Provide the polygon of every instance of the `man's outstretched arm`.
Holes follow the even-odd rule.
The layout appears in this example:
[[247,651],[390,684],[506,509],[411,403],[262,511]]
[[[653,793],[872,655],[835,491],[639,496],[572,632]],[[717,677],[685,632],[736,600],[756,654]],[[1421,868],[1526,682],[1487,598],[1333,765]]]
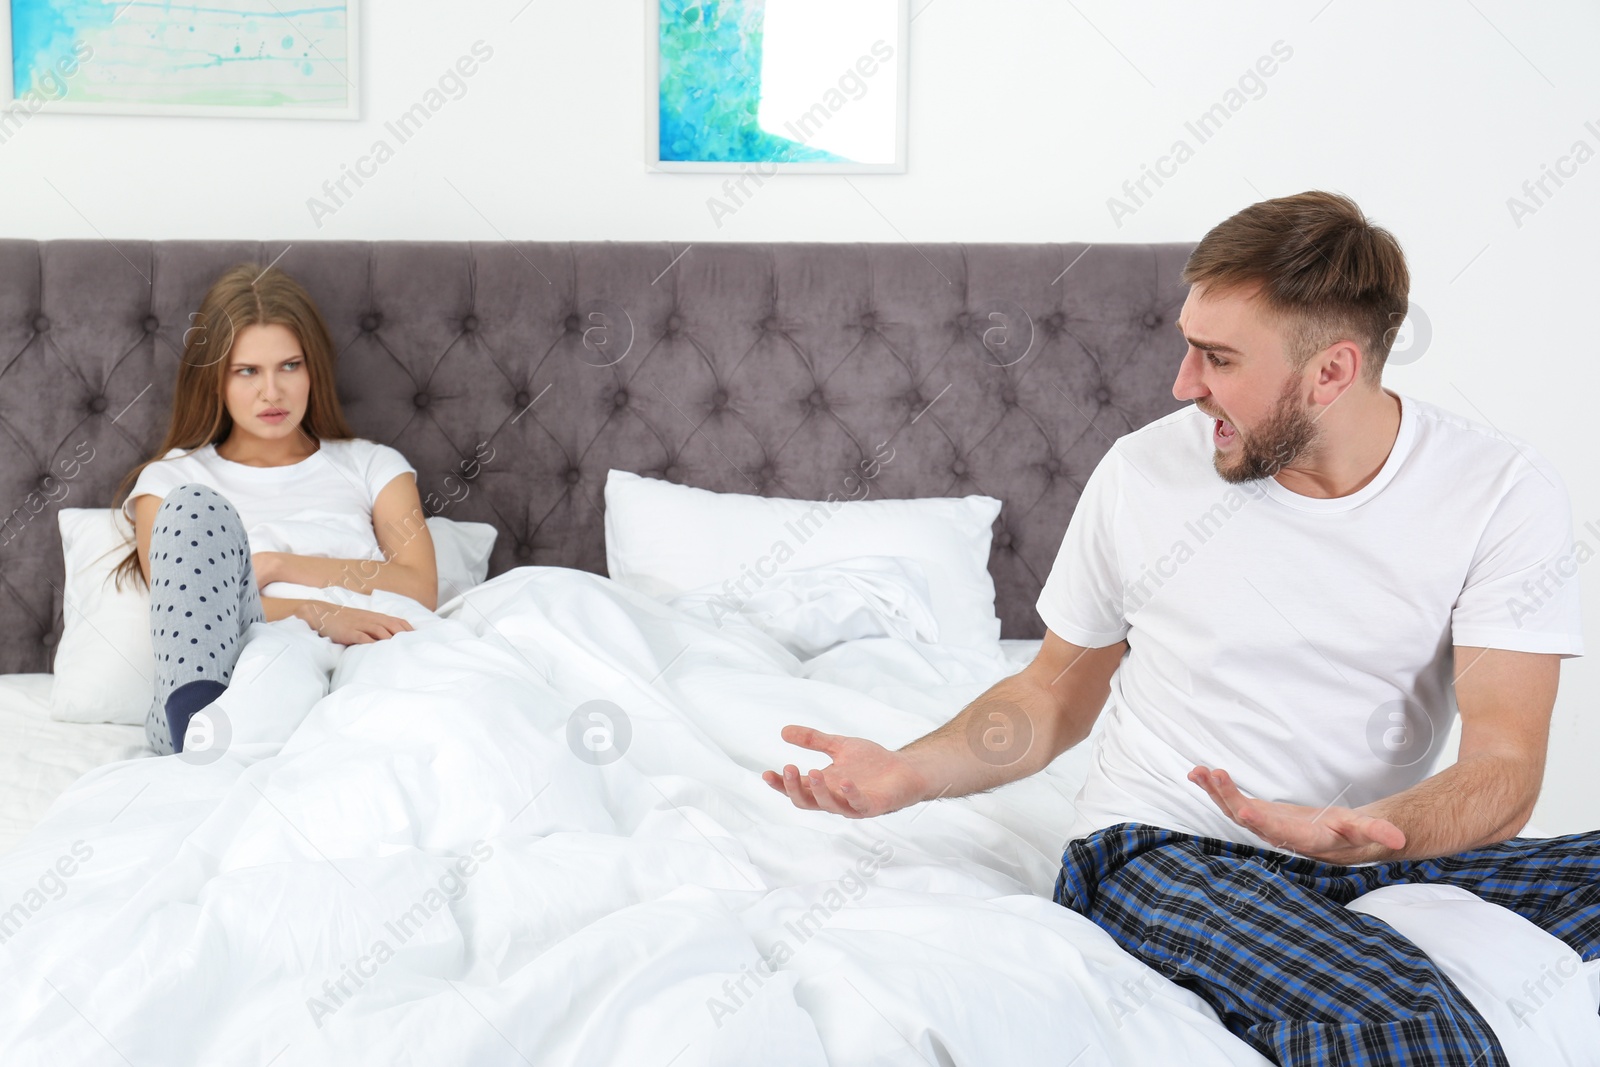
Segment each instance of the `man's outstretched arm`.
[[1109,693],[1109,682],[1128,646],[1125,641],[1094,650],[1070,644],[1048,630],[1038,655],[1024,670],[995,684],[945,725],[893,752],[871,741],[790,725],[781,734],[789,743],[822,752],[833,760],[829,766],[802,774],[794,764],[763,773],[763,780],[798,806],[859,819],[884,814],[921,801],[980,792],[1035,773],[1088,735]]
[[1244,797],[1224,771],[1198,767],[1189,776],[1236,822],[1261,837],[1266,844],[1330,862],[1347,864],[1450,855],[1515,837],[1530,818],[1541,787],[1559,673],[1559,656],[1457,645],[1455,691],[1462,722],[1462,740],[1456,764],[1404,791],[1355,809],[1332,807],[1320,810]]

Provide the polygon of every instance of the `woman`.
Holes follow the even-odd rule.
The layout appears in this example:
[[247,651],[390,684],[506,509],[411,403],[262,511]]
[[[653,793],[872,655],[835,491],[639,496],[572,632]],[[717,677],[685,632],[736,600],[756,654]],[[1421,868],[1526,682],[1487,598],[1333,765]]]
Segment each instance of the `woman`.
[[308,293],[282,271],[241,264],[214,282],[186,334],[169,428],[157,455],[131,471],[118,489],[133,483],[122,506],[136,528],[136,546],[117,568],[118,585],[135,574],[149,586],[157,690],[146,721],[147,740],[159,754],[180,752],[189,719],[224,692],[251,623],[296,617],[341,646],[382,640],[413,627],[402,618],[320,600],[262,596],[259,589],[276,582],[403,594],[432,610],[437,604],[436,563],[415,480],[415,469],[393,448],[353,437],[337,401],[330,334]]

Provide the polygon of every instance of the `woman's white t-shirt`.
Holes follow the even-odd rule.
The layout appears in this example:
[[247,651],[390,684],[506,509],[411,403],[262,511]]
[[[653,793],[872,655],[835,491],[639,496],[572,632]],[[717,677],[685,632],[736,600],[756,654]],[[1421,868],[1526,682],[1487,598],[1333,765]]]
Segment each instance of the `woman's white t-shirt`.
[[124,504],[124,512],[132,519],[132,501],[141,494],[164,498],[171,489],[187,483],[204,484],[222,493],[240,514],[253,553],[271,551],[342,559],[383,560],[373,524],[373,506],[380,492],[396,477],[416,470],[397,449],[363,439],[322,441],[317,451],[299,463],[261,468],[231,461],[219,456],[211,444],[186,455],[180,448],[144,468]]
[[1191,405],[1119,439],[1089,478],[1036,607],[1047,626],[1064,640],[1089,648],[1127,641],[1069,837],[1128,820],[1254,845],[1263,843],[1227,818],[1186,776],[1196,764],[1227,770],[1246,795],[1306,805],[1357,807],[1404,790],[1426,776],[1454,721],[1453,645],[1574,656],[1583,654],[1577,567],[1594,549],[1573,543],[1570,504],[1559,475],[1532,447],[1428,403],[1399,395],[1402,410],[1397,438],[1384,465],[1366,486],[1341,498],[1312,498],[1292,492],[1272,478],[1231,486],[1213,468],[1212,419]]

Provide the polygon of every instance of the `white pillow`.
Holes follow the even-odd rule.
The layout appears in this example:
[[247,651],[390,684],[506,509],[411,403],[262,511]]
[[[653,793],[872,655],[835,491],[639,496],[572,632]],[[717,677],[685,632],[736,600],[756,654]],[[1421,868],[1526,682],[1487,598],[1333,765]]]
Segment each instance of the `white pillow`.
[[148,590],[137,575],[125,580],[120,591],[115,587],[111,572],[133,547],[133,525],[116,509],[62,508],[58,514],[65,564],[64,629],[55,651],[50,717],[57,721],[143,725],[155,693],[154,656],[151,640]]
[[438,607],[485,580],[498,530],[491,524],[453,520],[440,516],[433,516],[426,520],[434,544],[438,577]]
[[926,576],[940,643],[970,647],[995,646],[1001,627],[994,610],[995,589],[988,568],[993,525],[1002,503],[992,497],[808,501],[718,493],[610,469],[605,489],[605,530],[608,573],[612,579],[657,599],[668,600],[706,586],[720,587],[734,602],[743,603],[777,573],[838,563],[864,556],[900,556],[917,562]]
[[[118,509],[63,509],[58,512],[66,574],[63,633],[55,652],[50,716],[57,721],[142,725],[155,694],[154,655],[149,632],[149,592],[140,579],[126,580],[119,592],[112,579],[112,571],[135,543],[132,525]],[[435,515],[426,519],[437,560],[439,605],[484,581],[497,530],[489,524],[456,521]]]

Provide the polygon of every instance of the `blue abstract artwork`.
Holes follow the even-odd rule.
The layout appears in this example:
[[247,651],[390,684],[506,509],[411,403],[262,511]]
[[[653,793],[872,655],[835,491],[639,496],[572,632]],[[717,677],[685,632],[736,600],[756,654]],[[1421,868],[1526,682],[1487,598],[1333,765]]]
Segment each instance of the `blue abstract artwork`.
[[279,4],[250,0],[209,0],[192,4],[133,0],[4,0],[9,10],[10,95],[19,100],[35,98],[72,105],[226,112],[352,112],[356,99],[354,68],[354,2]]
[[900,76],[903,6],[900,0],[659,0],[657,85],[659,156],[661,162],[895,165],[900,147],[903,84]]

